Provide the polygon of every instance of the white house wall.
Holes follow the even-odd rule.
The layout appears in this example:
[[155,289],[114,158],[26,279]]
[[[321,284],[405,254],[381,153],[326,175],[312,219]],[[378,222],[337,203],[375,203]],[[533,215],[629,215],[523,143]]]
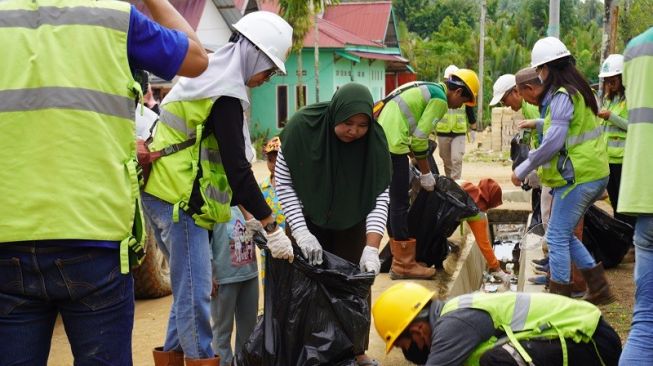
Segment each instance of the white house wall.
[[205,7],[201,18],[200,19],[196,32],[204,47],[211,50],[215,50],[226,43],[231,35],[231,31],[212,0],[206,0]]

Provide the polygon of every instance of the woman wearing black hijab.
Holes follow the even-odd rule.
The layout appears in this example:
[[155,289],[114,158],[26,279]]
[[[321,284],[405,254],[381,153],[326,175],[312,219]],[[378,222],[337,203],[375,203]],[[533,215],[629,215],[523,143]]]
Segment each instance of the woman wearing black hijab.
[[[368,89],[360,84],[351,83],[341,87],[334,95],[331,101],[313,104],[302,109],[295,113],[281,135],[282,147],[278,154],[275,172],[277,193],[293,236],[303,254],[312,265],[322,264],[322,248],[353,263],[359,263],[361,271],[378,273],[380,268],[378,247],[384,233],[389,199],[388,191],[391,175],[391,165],[387,142],[382,128],[372,117],[373,99]],[[357,364],[362,365],[373,365],[377,363],[364,355],[357,355]]]

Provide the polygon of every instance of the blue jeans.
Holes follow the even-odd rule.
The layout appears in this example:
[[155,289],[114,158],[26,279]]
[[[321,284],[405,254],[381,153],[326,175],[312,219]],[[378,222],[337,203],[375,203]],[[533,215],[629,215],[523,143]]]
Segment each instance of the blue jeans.
[[653,359],[653,216],[639,216],[636,223],[634,236],[635,254],[635,262],[634,279],[636,287],[634,311],[631,329],[620,359],[620,365],[629,366],[650,365]]
[[572,260],[580,270],[595,267],[596,262],[580,240],[574,234],[574,229],[587,210],[601,195],[607,186],[608,177],[599,180],[578,184],[573,188],[569,185],[552,189],[553,199],[551,214],[546,233],[546,238],[549,249],[549,260],[551,279],[558,283],[566,284],[570,282]]
[[46,365],[51,345],[51,340],[56,318],[60,313],[70,343],[76,366],[87,365],[132,365],[132,355],[131,342],[134,312],[133,281],[131,275],[121,275],[118,250],[102,248],[76,247],[43,247],[38,245],[45,242],[0,243],[0,366],[19,365],[33,366]]
[[164,351],[177,351],[184,352],[186,358],[196,359],[211,358],[215,356],[211,347],[212,334],[210,320],[210,296],[212,288],[211,251],[209,240],[208,231],[196,225],[193,218],[180,209],[178,222],[173,222],[173,205],[146,193],[142,192],[142,197],[145,216],[155,236],[160,248],[169,261],[173,302],[169,318],[166,339],[163,347]]
[[214,323],[213,330],[213,346],[221,359],[221,365],[227,366],[232,364],[233,352],[231,346],[231,339],[235,318],[236,328],[235,354],[239,352],[249,338],[255,327],[256,323],[258,308],[258,297],[259,285],[258,276],[245,281],[219,285],[216,296],[212,299],[211,306],[211,310]]

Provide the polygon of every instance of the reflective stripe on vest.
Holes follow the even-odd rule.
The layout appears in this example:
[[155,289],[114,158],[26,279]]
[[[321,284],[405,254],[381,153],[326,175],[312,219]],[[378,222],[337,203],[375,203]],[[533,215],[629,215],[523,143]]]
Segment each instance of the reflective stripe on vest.
[[[421,131],[417,127],[418,122],[406,101],[402,97],[403,93],[392,99],[397,103],[400,110],[407,121],[409,126],[409,131],[411,135],[420,138],[427,138],[428,136]],[[431,97],[430,91],[426,85],[422,85],[418,87],[420,91],[425,103],[428,103]]]
[[450,133],[465,134],[467,131],[467,119],[465,107],[463,107],[456,109],[449,109],[447,113],[444,118],[440,120],[436,126],[436,133]]
[[[197,225],[210,230],[215,223],[228,221],[230,217],[230,206],[232,194],[222,163],[217,141],[213,134],[202,135],[204,124],[210,113],[214,103],[213,99],[207,98],[202,100],[170,102],[161,107],[161,123],[156,130],[151,146],[156,149],[184,141],[195,136],[205,136],[201,139],[197,139],[196,143],[183,151],[160,158],[154,164],[144,191],[172,204],[177,204],[193,217]],[[203,202],[197,202],[202,204],[201,208],[191,207],[191,196],[196,179],[199,179],[199,187]],[[201,171],[202,176],[197,178]]]
[[160,122],[164,123],[164,124],[182,134],[186,135],[190,139],[196,136],[196,132],[195,128],[192,128],[187,125],[184,120],[178,117],[164,109],[162,109],[159,118]]
[[602,135],[602,127],[598,126],[590,131],[588,131],[576,136],[571,136],[567,138],[566,143],[569,148],[597,138]]
[[629,110],[629,124],[642,123],[653,123],[653,108],[641,107],[643,108],[635,108]]
[[114,116],[126,119],[133,119],[134,115],[133,104],[134,106],[134,98],[110,94],[88,89],[61,87],[44,87],[36,89],[30,88],[26,89],[0,90],[0,112],[7,112],[30,111],[46,109],[62,109],[81,110]]
[[0,119],[2,126],[0,137],[0,158],[8,169],[0,169],[0,194],[3,198],[3,208],[0,212],[0,242],[69,239],[113,241],[121,243],[121,271],[126,272],[129,266],[128,247],[138,246],[143,230],[135,159],[134,102],[138,87],[131,74],[127,51],[127,39],[131,7],[129,3],[116,1],[48,0],[31,1],[9,0],[0,2],[0,45],[12,55],[0,58],[0,70],[9,77],[0,78]]

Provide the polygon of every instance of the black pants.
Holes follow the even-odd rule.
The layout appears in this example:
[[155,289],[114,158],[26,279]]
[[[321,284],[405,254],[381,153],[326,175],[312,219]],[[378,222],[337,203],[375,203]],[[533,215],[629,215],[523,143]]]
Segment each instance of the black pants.
[[634,216],[625,215],[617,213],[618,195],[619,195],[620,183],[622,172],[622,164],[609,164],[610,173],[607,188],[608,193],[610,200],[611,205],[614,211],[614,217],[619,220],[625,222],[634,227],[636,219]]
[[410,179],[409,172],[409,162],[407,154],[391,154],[392,166],[392,178],[390,186],[389,224],[387,229],[390,236],[397,240],[407,240],[409,236],[408,225],[407,221],[409,206],[409,183]]
[[[618,361],[622,350],[621,341],[618,335],[615,331],[608,323],[601,319],[593,337],[593,339],[596,344],[596,349],[592,342],[586,343],[576,343],[567,339],[568,361],[569,366],[582,365],[602,365],[595,350],[598,348],[601,358],[606,366],[618,365]],[[556,339],[545,341],[523,341],[521,344],[533,360],[533,363],[538,366],[554,366],[563,364],[561,343]],[[486,352],[480,360],[480,366],[516,366],[518,364],[506,349],[498,346]]]

